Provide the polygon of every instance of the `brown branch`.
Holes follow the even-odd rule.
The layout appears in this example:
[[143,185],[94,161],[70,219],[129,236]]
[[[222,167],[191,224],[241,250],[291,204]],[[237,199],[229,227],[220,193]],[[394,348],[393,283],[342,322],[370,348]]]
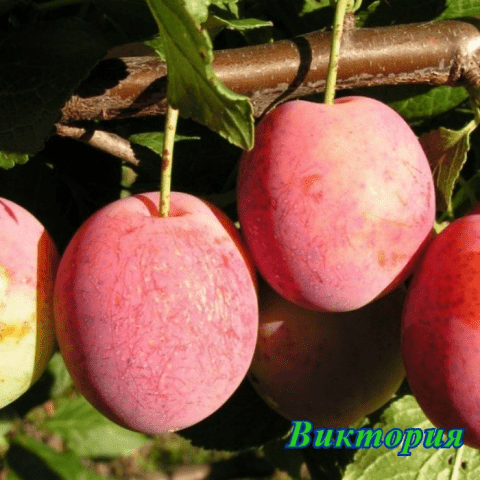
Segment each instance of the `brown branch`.
[[[475,86],[480,84],[480,17],[456,20],[364,29],[352,29],[344,37],[339,65],[337,89],[383,85],[414,84]],[[326,32],[315,32],[293,39],[262,45],[215,52],[214,69],[219,79],[232,89],[249,97],[253,104],[255,116],[259,116],[274,104],[287,99],[323,92],[328,62],[330,34]],[[84,84],[78,94],[67,103],[63,110],[62,124],[80,120],[109,119],[165,114],[166,66],[156,57],[111,58],[103,61]]]
[[63,137],[74,139],[110,154],[124,161],[133,165],[139,165],[139,160],[136,156],[131,144],[129,141],[115,134],[109,132],[93,129],[86,130],[87,128],[56,124],[56,134]]

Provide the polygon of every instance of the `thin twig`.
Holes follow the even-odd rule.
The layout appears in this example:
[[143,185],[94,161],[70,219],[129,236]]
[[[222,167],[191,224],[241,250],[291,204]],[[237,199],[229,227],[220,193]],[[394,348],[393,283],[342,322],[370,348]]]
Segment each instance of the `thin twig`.
[[71,138],[80,141],[97,149],[110,154],[122,160],[135,166],[139,164],[139,160],[136,156],[129,141],[113,133],[92,129],[87,130],[85,128],[56,124],[56,132],[59,136]]

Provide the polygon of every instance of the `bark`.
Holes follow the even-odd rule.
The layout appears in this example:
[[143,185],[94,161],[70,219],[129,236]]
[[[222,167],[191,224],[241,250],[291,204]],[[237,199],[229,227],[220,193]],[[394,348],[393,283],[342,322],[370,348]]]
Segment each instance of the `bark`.
[[57,124],[56,127],[56,134],[60,136],[74,139],[110,154],[130,164],[137,166],[139,162],[131,143],[127,140],[113,133],[108,132],[95,129]]
[[[343,38],[337,85],[337,90],[383,85],[413,84],[478,86],[480,82],[480,18],[472,18],[373,28],[347,29]],[[272,106],[287,99],[304,97],[324,90],[328,61],[330,38],[330,32],[315,32],[306,35],[273,43],[230,50],[216,51],[213,67],[218,78],[233,90],[249,97],[253,105],[255,116],[259,116]],[[64,107],[61,123],[68,123],[80,120],[107,120],[131,117],[165,114],[166,108],[166,65],[156,57],[140,57],[112,58],[102,61],[78,92]]]

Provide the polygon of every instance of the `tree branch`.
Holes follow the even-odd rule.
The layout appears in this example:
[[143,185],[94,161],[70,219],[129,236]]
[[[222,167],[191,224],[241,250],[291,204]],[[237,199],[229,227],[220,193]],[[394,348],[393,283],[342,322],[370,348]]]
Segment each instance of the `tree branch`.
[[115,134],[109,132],[93,129],[87,130],[87,128],[56,124],[56,134],[60,136],[77,140],[90,146],[110,154],[126,162],[136,166],[139,164],[139,160],[136,156],[131,144],[129,141]]
[[[354,29],[345,32],[339,64],[337,90],[382,85],[414,84],[479,86],[480,82],[480,18],[473,18],[385,27]],[[232,89],[249,97],[253,104],[255,116],[259,116],[274,105],[287,99],[298,98],[324,91],[330,41],[330,32],[315,32],[297,38],[262,45],[215,52],[214,69],[219,79]],[[107,120],[131,117],[164,114],[166,110],[166,66],[156,57],[131,57],[127,58],[112,58],[102,61],[82,85],[80,91],[64,106],[61,124],[82,120]]]

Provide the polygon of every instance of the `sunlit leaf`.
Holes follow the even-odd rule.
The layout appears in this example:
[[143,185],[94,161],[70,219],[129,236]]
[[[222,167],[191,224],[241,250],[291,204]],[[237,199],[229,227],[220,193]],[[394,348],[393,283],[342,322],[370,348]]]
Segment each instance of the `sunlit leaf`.
[[213,55],[211,42],[205,31],[195,22],[182,3],[178,0],[147,0],[152,12],[158,23],[168,69],[168,85],[167,92],[168,100],[180,113],[183,117],[190,118],[207,126],[234,144],[245,149],[252,148],[254,135],[253,109],[248,99],[228,89],[216,77],[212,67]]
[[[358,450],[354,457],[354,461],[348,465],[343,480],[401,479],[406,480],[457,479],[480,478],[480,451],[465,446],[460,449],[450,448],[425,448],[422,443],[411,451],[411,456],[397,456],[401,447],[390,449],[384,446]],[[394,428],[404,430],[410,428],[417,428],[422,430],[434,427],[425,416],[413,396],[407,395],[392,403],[385,411],[380,422],[373,428],[381,428],[384,433]],[[457,455],[461,455],[461,462],[455,462]]]
[[480,15],[480,3],[476,0],[445,0],[446,7],[439,18],[442,19],[454,18]]
[[[163,151],[164,132],[145,132],[143,133],[135,134],[129,137],[129,140],[134,143],[144,146],[150,149],[156,153],[161,156]],[[175,142],[183,140],[200,140],[200,137],[192,137],[179,135],[175,135]]]
[[463,167],[467,159],[467,154],[470,147],[470,135],[472,128],[469,124],[468,128],[457,131],[451,130],[443,127],[432,131],[420,137],[420,141],[429,161],[432,170],[437,192],[437,209],[442,210],[452,211],[452,197],[454,188]]
[[81,456],[91,456],[114,457],[120,455],[127,455],[144,446],[150,440],[145,435],[125,429],[110,421],[95,409],[82,397],[74,399],[63,400],[57,409],[55,415],[49,418],[42,423],[41,427],[60,435],[65,439],[69,448]]
[[16,164],[24,164],[29,160],[29,155],[25,154],[15,153],[4,152],[0,151],[0,168],[7,169],[13,168]]
[[77,454],[71,451],[63,452],[58,452],[45,444],[23,435],[17,435],[14,440],[7,454],[7,461],[9,466],[15,473],[18,477],[26,480],[33,479],[92,480],[104,480],[104,478],[91,471],[87,470],[82,464],[80,459]]
[[468,92],[462,87],[441,86],[425,90],[425,87],[421,86],[417,88],[410,87],[409,90],[401,87],[397,88],[397,92],[405,91],[408,95],[405,99],[399,100],[395,100],[389,103],[402,117],[411,122],[440,115],[454,108],[468,98]]

